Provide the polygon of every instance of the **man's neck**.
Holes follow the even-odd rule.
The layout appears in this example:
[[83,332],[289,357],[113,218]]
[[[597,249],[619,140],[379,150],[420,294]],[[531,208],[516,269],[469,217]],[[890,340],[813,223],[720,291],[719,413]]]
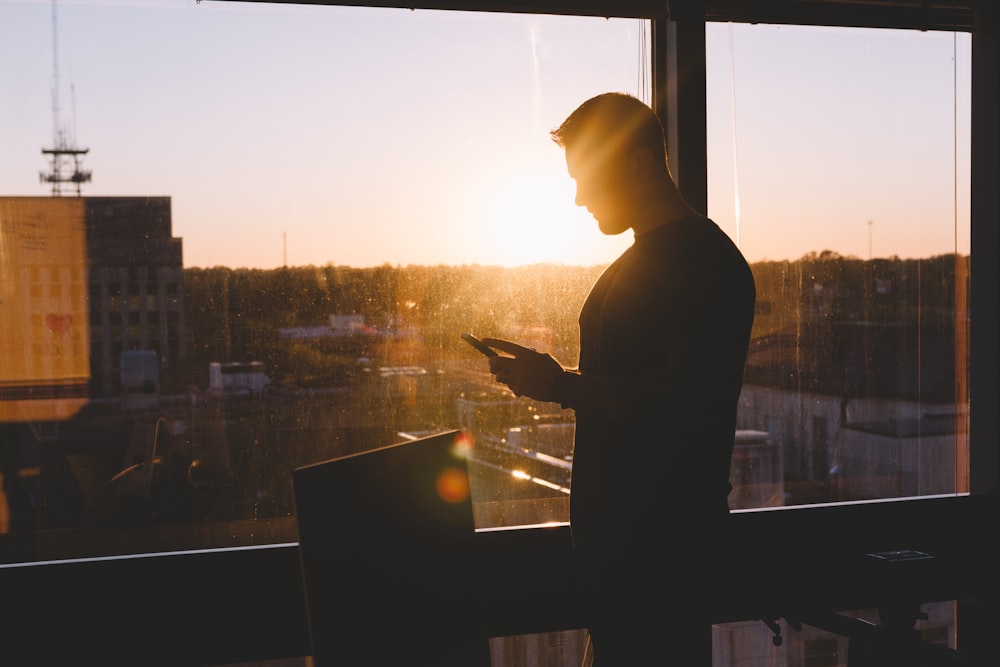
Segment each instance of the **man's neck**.
[[700,215],[680,194],[676,189],[670,188],[659,193],[656,197],[652,197],[648,203],[641,208],[642,216],[633,225],[633,230],[636,236],[641,235],[670,223],[687,218]]

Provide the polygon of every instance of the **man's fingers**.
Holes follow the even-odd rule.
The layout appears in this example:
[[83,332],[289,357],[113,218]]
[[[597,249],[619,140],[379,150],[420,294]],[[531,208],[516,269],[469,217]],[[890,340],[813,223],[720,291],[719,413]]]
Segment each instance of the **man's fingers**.
[[529,352],[535,352],[530,348],[524,347],[508,340],[492,338],[483,338],[482,342],[488,346],[516,357]]
[[510,357],[495,356],[489,359],[489,367],[491,373],[496,374],[509,370],[509,361],[511,361]]

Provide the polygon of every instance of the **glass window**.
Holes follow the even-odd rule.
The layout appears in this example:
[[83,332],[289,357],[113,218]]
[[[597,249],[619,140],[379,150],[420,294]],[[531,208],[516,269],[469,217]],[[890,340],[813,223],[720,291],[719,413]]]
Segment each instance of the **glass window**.
[[[457,427],[475,437],[472,491],[480,527],[565,520],[572,467],[572,414],[511,397],[491,382],[482,359],[457,339],[460,331],[516,337],[574,363],[578,306],[601,270],[630,240],[603,238],[585,212],[576,209],[560,153],[546,134],[583,99],[604,90],[624,90],[648,99],[647,25],[642,21],[190,2],[30,3],[0,0],[0,54],[24,66],[0,70],[4,159],[0,169],[0,310],[5,333],[0,365],[0,561],[10,561],[295,541],[289,472],[296,466]],[[965,492],[968,485],[969,37],[953,34],[716,24],[707,26],[710,215],[732,235],[755,267],[760,298],[733,459],[735,509]],[[728,664],[774,661],[767,627],[755,622],[716,627],[714,650]],[[809,629],[790,644],[788,664],[831,665],[845,662],[845,640]],[[954,643],[950,606],[919,625],[926,641]],[[494,643],[494,653],[511,663],[538,651],[535,636]],[[584,638],[577,631],[546,640],[562,661],[578,664]]]
[[758,305],[738,423],[754,449],[742,455],[738,439],[733,477],[769,489],[780,478],[781,492],[746,494],[747,505],[787,505],[962,493],[968,491],[968,332],[971,42],[969,34],[717,23],[707,25],[709,213],[736,240],[751,263],[758,286]]
[[[458,332],[510,335],[574,363],[578,308],[596,277],[630,240],[602,237],[587,213],[573,206],[572,183],[547,132],[583,99],[603,90],[626,90],[648,100],[647,23],[635,20],[221,3],[95,4],[0,3],[4,26],[21,26],[0,43],[37,57],[2,79],[19,103],[0,108],[8,133],[3,165],[3,253],[5,323],[23,321],[47,340],[7,344],[0,387],[72,385],[74,398],[40,405],[3,392],[6,536],[72,529],[33,556],[43,558],[106,553],[103,531],[126,523],[136,551],[217,546],[210,526],[227,525],[226,544],[295,541],[289,473],[297,466],[451,428],[464,428],[478,441],[472,483],[478,521],[482,527],[565,520],[571,473],[572,414],[500,392]],[[959,34],[710,23],[707,28],[710,214],[739,243],[757,274],[759,302],[733,467],[734,508],[964,492],[967,487],[969,37]],[[16,461],[33,459],[41,433],[57,432],[39,475],[19,476]],[[81,161],[61,165],[38,151],[54,147]],[[68,179],[61,197],[50,197],[58,174]]]
[[[0,319],[9,330],[23,320],[38,336],[5,340],[0,361],[0,476],[0,552],[5,560],[58,558],[296,541],[291,481],[292,468],[442,430],[464,427],[476,440],[472,485],[478,525],[495,526],[567,519],[573,415],[516,399],[493,382],[484,359],[459,339],[460,331],[521,338],[574,364],[577,310],[597,274],[630,240],[603,237],[585,211],[577,208],[561,150],[547,136],[582,100],[605,90],[624,90],[648,99],[647,23],[637,20],[224,3],[161,2],[27,3],[0,0],[0,53],[25,65],[0,72],[4,90],[0,209]],[[13,388],[66,386],[76,391],[57,401],[28,400]]]

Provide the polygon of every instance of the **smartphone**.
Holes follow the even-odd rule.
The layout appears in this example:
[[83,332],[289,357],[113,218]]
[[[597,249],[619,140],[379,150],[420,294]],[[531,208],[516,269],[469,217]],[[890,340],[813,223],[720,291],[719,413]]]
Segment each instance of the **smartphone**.
[[484,343],[474,336],[468,333],[463,333],[460,334],[463,340],[464,340],[487,357],[493,357],[498,356],[498,353],[484,344]]

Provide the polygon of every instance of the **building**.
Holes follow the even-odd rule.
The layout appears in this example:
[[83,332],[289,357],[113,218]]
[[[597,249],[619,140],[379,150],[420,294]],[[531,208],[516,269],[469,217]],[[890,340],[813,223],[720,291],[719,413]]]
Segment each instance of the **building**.
[[747,361],[746,380],[740,402],[740,428],[764,430],[779,448],[790,504],[845,501],[964,492],[968,481],[955,476],[956,453],[968,450],[968,415],[957,407],[954,360],[934,351],[953,347],[953,334],[933,326],[916,327],[852,322],[810,322],[791,330],[762,336],[753,342]]
[[219,393],[260,394],[271,381],[264,372],[264,365],[258,361],[253,362],[211,362],[209,375],[210,379],[209,391]]
[[65,418],[80,408],[89,392],[88,384],[91,376],[89,330],[87,326],[87,268],[83,204],[77,199],[38,197],[0,197],[0,319],[4,324],[4,334],[0,342],[0,415],[4,421],[37,422]]
[[3,250],[0,256],[4,278],[2,306],[12,336],[6,337],[0,383],[14,387],[34,387],[32,397],[41,399],[40,388],[51,398],[66,399],[72,394],[96,397],[122,396],[121,354],[142,349],[156,354],[162,371],[184,356],[184,301],[181,239],[172,236],[170,197],[1,197]]
[[150,350],[156,353],[162,370],[167,370],[184,356],[185,333],[182,240],[172,236],[171,201],[169,197],[84,197],[84,210],[86,235],[91,352],[91,390],[93,396],[117,396],[121,394],[119,378],[121,353],[130,350]]

